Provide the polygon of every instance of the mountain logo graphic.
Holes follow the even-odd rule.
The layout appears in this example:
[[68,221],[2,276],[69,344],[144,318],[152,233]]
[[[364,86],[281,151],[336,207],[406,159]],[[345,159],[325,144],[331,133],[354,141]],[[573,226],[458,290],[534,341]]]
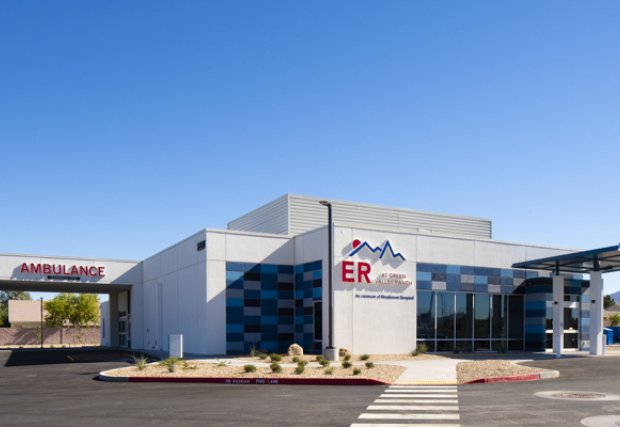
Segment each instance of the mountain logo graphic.
[[382,246],[373,247],[366,241],[363,242],[358,239],[354,239],[351,245],[353,249],[347,256],[353,256],[360,252],[362,249],[366,248],[374,254],[379,253],[379,259],[383,258],[385,254],[389,252],[392,258],[400,258],[403,262],[407,259],[399,252],[395,252],[389,240],[386,240]]

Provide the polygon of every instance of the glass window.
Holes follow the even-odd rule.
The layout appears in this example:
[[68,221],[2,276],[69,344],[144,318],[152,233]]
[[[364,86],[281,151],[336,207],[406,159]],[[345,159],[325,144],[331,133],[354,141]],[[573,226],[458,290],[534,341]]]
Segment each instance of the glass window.
[[506,338],[507,334],[507,317],[506,300],[506,296],[502,295],[491,295],[492,301],[492,338]]
[[435,313],[434,304],[434,292],[417,291],[417,335],[418,339],[425,338],[434,338],[435,334],[434,313]]
[[489,338],[490,332],[490,299],[488,294],[475,294],[474,301],[475,302],[474,333],[474,338]]
[[322,340],[322,301],[315,301],[314,304],[314,340]]
[[473,294],[457,293],[456,296],[456,306],[455,310],[456,316],[456,338],[473,338]]
[[436,292],[437,304],[437,339],[454,338],[454,293]]
[[508,300],[509,308],[509,338],[523,340],[524,307],[523,297],[519,296],[511,295]]

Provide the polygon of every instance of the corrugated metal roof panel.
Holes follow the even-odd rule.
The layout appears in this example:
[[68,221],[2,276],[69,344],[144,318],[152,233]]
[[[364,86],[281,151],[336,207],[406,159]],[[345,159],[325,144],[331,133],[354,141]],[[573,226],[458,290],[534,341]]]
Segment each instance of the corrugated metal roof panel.
[[[335,200],[331,201],[333,208],[334,222],[342,226],[373,228],[392,231],[433,233],[487,239],[491,238],[491,221],[479,218],[417,211],[406,209],[386,207]],[[318,203],[320,198],[295,195],[286,195],[229,223],[229,229],[276,233],[297,235],[324,226],[327,221],[327,209]]]

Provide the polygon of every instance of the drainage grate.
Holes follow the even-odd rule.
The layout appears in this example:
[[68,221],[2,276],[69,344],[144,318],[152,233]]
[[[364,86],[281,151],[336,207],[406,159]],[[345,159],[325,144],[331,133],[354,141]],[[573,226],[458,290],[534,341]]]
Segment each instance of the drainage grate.
[[564,399],[600,399],[605,397],[606,395],[601,393],[585,392],[563,392],[559,393],[554,393],[551,397],[555,398]]
[[570,391],[558,390],[556,391],[548,391],[535,393],[535,396],[553,399],[578,401],[607,401],[620,400],[620,395],[586,391]]

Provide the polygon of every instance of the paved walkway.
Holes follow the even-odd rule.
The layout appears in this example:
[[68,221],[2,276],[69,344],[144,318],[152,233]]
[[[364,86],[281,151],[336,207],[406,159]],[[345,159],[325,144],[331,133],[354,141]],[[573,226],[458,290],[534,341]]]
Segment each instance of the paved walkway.
[[422,385],[427,384],[457,384],[456,365],[464,360],[449,358],[438,358],[436,359],[428,359],[409,361],[399,361],[387,362],[391,365],[396,365],[404,367],[408,369],[396,380],[395,384],[418,384]]

